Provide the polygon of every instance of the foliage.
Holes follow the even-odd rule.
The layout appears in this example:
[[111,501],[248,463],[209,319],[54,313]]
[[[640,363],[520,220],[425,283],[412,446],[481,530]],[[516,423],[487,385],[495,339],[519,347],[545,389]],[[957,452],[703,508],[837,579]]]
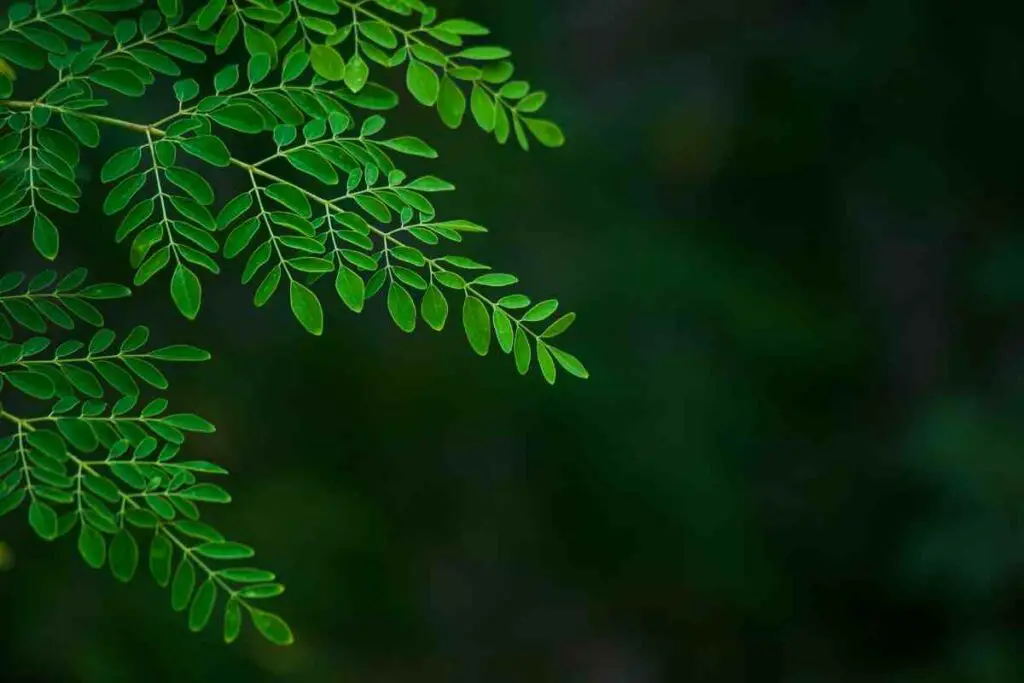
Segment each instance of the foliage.
[[[254,285],[254,305],[263,306],[284,288],[296,320],[313,335],[323,334],[324,308],[312,285],[330,275],[336,295],[354,312],[362,311],[366,300],[385,290],[387,308],[398,328],[412,333],[419,318],[437,331],[446,325],[450,296],[461,296],[461,321],[473,351],[486,356],[493,337],[525,375],[535,358],[545,380],[555,382],[557,365],[575,376],[588,375],[578,359],[550,343],[574,322],[572,313],[554,319],[556,300],[534,301],[509,289],[519,280],[463,255],[449,253],[448,245],[486,229],[468,220],[439,220],[429,195],[455,188],[432,174],[413,178],[396,166],[392,156],[437,157],[430,144],[411,136],[384,137],[385,118],[376,112],[357,122],[353,110],[385,111],[398,104],[396,93],[369,80],[370,64],[406,70],[406,86],[416,101],[436,108],[446,125],[458,127],[468,107],[476,124],[504,144],[513,133],[522,147],[529,148],[529,135],[552,147],[565,141],[556,124],[532,116],[547,98],[524,81],[513,81],[508,49],[485,45],[464,46],[465,39],[487,35],[487,29],[466,20],[437,21],[436,12],[417,0],[304,0],[231,2],[211,0],[187,17],[179,1],[166,0],[130,19],[141,0],[94,0],[87,2],[37,0],[36,5],[16,4],[9,11],[9,26],[0,32],[0,56],[22,69],[56,68],[58,79],[35,99],[13,99],[12,83],[0,76],[0,120],[11,130],[0,138],[0,167],[11,175],[0,189],[0,226],[30,219],[35,249],[51,260],[59,253],[59,236],[54,211],[77,213],[82,192],[75,173],[82,147],[97,148],[103,128],[132,130],[138,143],[114,153],[102,167],[101,180],[110,186],[103,211],[120,217],[114,240],[127,241],[137,287],[168,273],[171,298],[181,313],[192,320],[202,310],[203,276],[221,272],[218,258],[245,258],[243,282]],[[148,94],[161,75],[173,77],[178,110],[151,124],[96,113],[112,107],[106,98],[137,98]],[[182,77],[188,67],[227,52],[236,44],[244,45],[248,62],[224,66],[213,79],[213,94],[204,96],[197,80]],[[246,189],[214,209],[215,193],[206,176],[224,167],[241,173]],[[233,150],[260,146],[238,141],[237,134],[274,144],[272,154],[246,161]]]
[[[255,554],[249,546],[226,540],[220,532],[200,520],[199,503],[228,503],[232,499],[222,487],[198,477],[228,473],[217,464],[178,458],[188,432],[209,433],[215,427],[195,414],[168,412],[168,401],[160,396],[143,401],[143,389],[161,391],[169,385],[158,363],[205,361],[210,355],[185,344],[145,350],[150,335],[146,327],[136,327],[117,344],[117,334],[103,326],[103,314],[90,302],[130,295],[127,287],[110,284],[83,285],[86,274],[81,268],[58,280],[56,273],[48,270],[26,282],[23,273],[10,273],[0,280],[0,423],[12,431],[0,434],[0,514],[7,514],[27,503],[29,525],[46,541],[78,530],[77,547],[84,561],[96,570],[107,564],[116,580],[130,581],[141,559],[139,538],[148,538],[148,570],[159,585],[171,587],[172,608],[187,611],[189,628],[197,632],[209,623],[221,593],[225,598],[223,630],[227,643],[237,638],[244,613],[269,640],[286,645],[293,637],[282,619],[253,605],[254,600],[278,596],[284,589],[269,571],[245,566],[218,566],[227,562],[247,560]],[[77,320],[100,328],[85,340],[69,339],[55,346],[49,338],[36,335],[15,343],[17,328],[42,335],[56,328],[74,330]]]
[[[438,21],[436,11],[418,0],[209,0],[190,9],[179,0],[158,0],[157,9],[142,9],[143,0],[38,0],[11,4],[0,40],[0,227],[30,225],[34,249],[47,260],[59,256],[61,214],[78,214],[83,193],[78,168],[83,155],[99,147],[103,131],[124,130],[136,139],[104,160],[99,176],[107,187],[102,211],[118,218],[114,242],[127,242],[136,287],[166,276],[173,305],[189,320],[200,315],[205,276],[220,274],[222,259],[244,258],[243,283],[254,285],[254,305],[264,306],[284,287],[297,323],[314,335],[323,334],[324,312],[317,284],[326,279],[345,306],[357,313],[380,292],[397,327],[411,333],[420,319],[439,332],[448,321],[450,296],[461,297],[461,322],[472,350],[486,356],[494,339],[524,375],[535,361],[546,382],[555,383],[558,368],[585,379],[588,372],[574,356],[550,344],[576,319],[551,298],[537,302],[510,289],[519,280],[448,248],[486,229],[471,221],[438,219],[430,195],[455,189],[436,175],[409,176],[392,157],[436,158],[435,149],[415,136],[384,136],[384,112],[398,105],[399,95],[369,78],[378,67],[404,69],[406,89],[419,104],[435,108],[443,124],[457,129],[467,115],[502,145],[513,136],[525,151],[533,139],[551,148],[564,144],[557,125],[536,116],[547,96],[516,79],[507,48],[467,42],[488,35],[488,29],[463,19]],[[47,541],[78,530],[78,549],[89,567],[108,565],[117,580],[131,580],[140,561],[139,536],[149,534],[148,569],[160,586],[170,585],[174,610],[187,610],[191,630],[207,626],[219,597],[224,597],[224,640],[236,639],[245,613],[266,638],[281,645],[293,641],[288,624],[252,603],[284,591],[270,571],[248,567],[223,567],[220,563],[248,560],[254,552],[200,521],[198,503],[229,503],[229,494],[198,476],[227,473],[214,463],[178,460],[186,432],[211,432],[214,426],[192,413],[168,413],[166,399],[142,399],[142,393],[168,387],[158,363],[207,360],[209,354],[186,345],[144,351],[149,332],[137,326],[119,343],[91,301],[128,296],[121,285],[85,285],[81,268],[58,280],[51,270],[29,280],[15,272],[0,278],[0,422],[12,430],[0,438],[0,515],[27,505],[30,526]],[[149,94],[169,76],[178,108],[154,123],[134,120],[132,100]],[[227,169],[239,175],[246,190],[219,203],[209,178]],[[218,70],[208,91],[186,72],[214,58],[245,57]],[[91,337],[56,342],[47,333],[74,330],[78,321],[99,328]],[[269,153],[255,160],[244,152],[263,148]]]

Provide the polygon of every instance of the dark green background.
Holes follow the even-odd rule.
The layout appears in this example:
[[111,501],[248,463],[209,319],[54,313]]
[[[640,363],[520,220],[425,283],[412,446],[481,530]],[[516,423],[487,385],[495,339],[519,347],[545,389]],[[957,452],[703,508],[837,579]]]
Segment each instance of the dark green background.
[[[267,310],[255,310],[234,266],[208,286],[200,321],[189,325],[174,313],[163,280],[106,309],[119,330],[146,321],[160,340],[196,342],[216,354],[213,362],[173,374],[173,399],[217,423],[218,434],[194,440],[194,454],[229,466],[235,504],[210,516],[230,536],[252,544],[289,587],[274,606],[295,626],[298,644],[279,650],[251,636],[225,648],[215,631],[191,636],[165,593],[144,577],[125,587],[82,565],[70,539],[44,545],[15,517],[0,523],[14,562],[0,577],[0,677],[19,683],[173,681],[408,683],[654,683],[692,681],[893,682],[1016,681],[1024,679],[1024,536],[1020,529],[1024,482],[1024,325],[1024,240],[1020,184],[1024,74],[1020,10],[982,1],[864,0],[858,3],[646,0],[573,0],[494,3],[452,0],[442,7],[487,24],[517,55],[518,72],[552,93],[549,115],[563,124],[569,144],[558,151],[503,149],[476,130],[447,131],[434,114],[410,103],[391,118],[391,128],[435,143],[442,160],[412,168],[438,174],[460,187],[440,204],[443,215],[479,221],[493,232],[469,242],[469,254],[519,274],[533,297],[555,295],[581,316],[564,344],[588,365],[593,379],[545,386],[537,373],[520,379],[508,358],[475,358],[457,328],[405,336],[390,323],[380,297],[358,318],[333,301],[324,338],[305,336],[279,295]],[[116,246],[97,191],[79,218],[64,221],[61,269],[87,264],[102,279],[130,281],[126,250]],[[39,269],[23,230],[0,243],[4,267]],[[146,100],[144,118],[158,118],[171,106],[168,92]],[[226,173],[216,187],[222,196],[245,188]],[[129,139],[114,133],[103,152]]]

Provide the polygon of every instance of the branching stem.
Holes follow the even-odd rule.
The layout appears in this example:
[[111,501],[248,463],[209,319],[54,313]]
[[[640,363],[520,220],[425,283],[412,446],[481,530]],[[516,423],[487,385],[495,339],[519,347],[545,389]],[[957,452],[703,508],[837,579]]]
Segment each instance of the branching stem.
[[[193,547],[180,539],[164,521],[157,519],[158,531],[163,534],[193,563],[199,568],[233,599],[237,600],[250,613],[256,610],[244,599],[238,596],[238,592],[220,576],[218,571],[212,568],[194,552]],[[43,418],[21,418],[5,410],[0,407],[0,418],[13,423],[16,427],[18,440],[27,479],[28,473],[25,442],[26,434],[37,430],[33,423]],[[100,463],[80,459],[69,451],[68,458],[83,472],[99,476],[93,467]],[[142,510],[147,509],[135,499],[147,494],[129,494],[117,489],[123,506],[127,505],[135,509]],[[34,497],[30,483],[27,488],[30,495]]]

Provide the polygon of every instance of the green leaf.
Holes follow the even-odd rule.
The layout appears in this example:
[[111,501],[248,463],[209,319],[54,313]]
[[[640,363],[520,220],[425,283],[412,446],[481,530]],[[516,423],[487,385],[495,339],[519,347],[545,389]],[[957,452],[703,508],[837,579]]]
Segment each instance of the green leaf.
[[406,77],[406,85],[412,95],[423,105],[432,106],[438,101],[440,88],[440,81],[435,71],[425,64],[416,60],[410,59]]
[[516,111],[522,113],[534,113],[543,107],[547,100],[547,94],[541,90],[530,94],[523,98],[516,106]]
[[147,199],[135,205],[124,217],[120,225],[115,234],[115,241],[120,243],[152,215],[155,207],[155,201],[152,199]]
[[205,230],[201,232],[196,233],[192,226],[184,227],[181,222],[174,222],[174,226],[183,236],[210,251],[215,252],[220,249],[214,238],[209,235],[205,231],[214,232],[217,228],[215,219],[209,209],[190,198],[175,195],[170,197],[171,204],[183,216]]
[[456,256],[446,256],[439,259],[459,268],[470,270],[485,270],[489,269],[489,266],[480,263],[466,257]]
[[167,76],[181,76],[181,69],[174,60],[166,55],[154,50],[136,49],[132,53],[136,60],[141,62],[147,67],[160,74]]
[[110,191],[105,200],[103,206],[104,213],[108,215],[113,215],[124,209],[131,201],[132,199],[146,183],[146,174],[139,173],[128,177],[123,180]]
[[377,220],[385,223],[390,222],[392,215],[386,204],[372,196],[364,195],[356,195],[355,200],[361,209]]
[[130,97],[141,97],[145,91],[145,85],[134,73],[124,69],[108,69],[91,74],[88,79],[95,83]]
[[310,203],[303,192],[295,186],[284,183],[275,183],[268,186],[264,189],[265,194],[290,209],[297,214],[308,219],[312,214]]
[[106,558],[106,543],[103,535],[87,524],[83,523],[81,526],[78,541],[78,549],[83,559],[90,568],[99,569],[104,565]]
[[196,19],[198,28],[203,31],[208,31],[214,26],[226,7],[228,0],[209,0],[198,14]]
[[252,548],[243,544],[232,542],[208,542],[198,546],[193,550],[197,553],[205,557],[218,560],[234,560],[247,559],[252,557],[256,554]]
[[59,234],[56,227],[50,219],[40,212],[37,212],[34,217],[33,225],[32,238],[33,244],[38,252],[45,258],[52,261],[56,258],[59,250]]
[[160,521],[155,514],[147,510],[130,508],[125,511],[124,518],[131,525],[139,528],[150,529],[156,529]]
[[310,57],[305,51],[293,51],[288,54],[284,61],[282,72],[282,82],[289,82],[301,76],[310,63]]
[[[4,58],[16,65],[31,69],[41,69],[45,63],[45,52],[34,45],[25,41],[7,38],[9,39],[0,39],[0,58]],[[9,75],[14,73],[8,66]]]
[[385,48],[392,49],[398,47],[398,39],[395,33],[387,23],[379,21],[369,21],[359,23],[359,31],[379,45]]
[[250,23],[246,23],[244,29],[244,43],[250,55],[265,54],[271,57],[273,62],[277,57],[277,47],[273,38],[267,33],[257,28]]
[[[47,327],[46,323],[34,307],[23,301],[12,299],[3,302],[3,306],[11,315],[18,324],[34,332],[42,333],[46,331]],[[39,301],[35,303],[39,306],[43,301]]]
[[484,89],[478,85],[474,84],[471,95],[470,104],[472,113],[479,127],[486,132],[493,131],[496,117],[495,110],[495,103],[488,93]]
[[559,127],[554,123],[550,121],[537,119],[524,119],[528,128],[533,135],[544,145],[551,148],[555,148],[563,146],[565,142],[564,135]]
[[487,61],[503,59],[510,56],[510,51],[505,48],[489,46],[478,46],[469,48],[458,53],[454,56],[464,59]]
[[547,346],[541,342],[538,342],[536,352],[538,365],[544,378],[548,383],[553,385],[556,380],[556,368]]
[[166,379],[156,366],[141,358],[135,357],[124,357],[120,360],[132,371],[147,383],[159,389],[163,389],[167,388],[168,384]]
[[335,284],[336,291],[344,303],[353,311],[357,313],[361,312],[364,306],[365,294],[365,284],[361,277],[355,272],[346,266],[341,265],[338,269]]
[[264,122],[258,111],[248,104],[237,103],[227,105],[216,110],[209,115],[217,123],[230,129],[245,133],[257,133],[263,130]]
[[213,528],[204,523],[192,520],[179,520],[173,524],[175,529],[185,534],[202,540],[213,541],[223,540],[223,536]]
[[160,419],[161,422],[181,430],[202,433],[214,433],[216,430],[213,424],[202,418],[196,415],[188,413],[182,413],[166,416]]
[[502,86],[498,94],[503,98],[518,99],[524,97],[529,92],[530,84],[525,81],[510,81]]
[[199,94],[200,90],[199,84],[193,79],[187,79],[175,82],[173,87],[176,97],[180,102],[184,103],[192,100]]
[[234,228],[229,234],[224,243],[223,252],[226,258],[231,259],[237,256],[246,249],[262,226],[258,218],[253,217],[244,221]]
[[332,165],[321,155],[311,149],[297,149],[288,153],[286,157],[290,164],[297,169],[312,176],[325,184],[332,185],[338,183],[338,174]]
[[306,330],[317,337],[323,333],[323,312],[321,304],[315,294],[307,287],[296,280],[292,280],[290,284],[290,304],[293,314]]
[[223,634],[224,640],[226,644],[230,644],[234,642],[240,634],[242,622],[241,603],[236,599],[231,597],[225,608]]
[[428,288],[423,297],[421,303],[421,314],[425,322],[433,329],[437,331],[441,331],[445,324],[448,314],[448,304],[446,299],[440,289],[432,283]]
[[281,266],[277,265],[268,272],[266,276],[257,288],[254,298],[254,304],[258,307],[265,305],[276,291],[281,279],[283,270]]
[[513,350],[516,367],[520,375],[525,375],[528,371],[531,363],[532,349],[528,338],[522,327],[517,328],[514,340]]
[[217,592],[215,581],[211,578],[205,581],[195,593],[188,619],[189,629],[193,632],[201,631],[208,623],[214,610]]
[[434,65],[442,68],[442,71],[446,67],[448,60],[446,56],[440,51],[435,48],[422,43],[416,43],[411,46],[411,52],[414,57],[428,64]]
[[565,332],[572,324],[576,317],[575,313],[568,313],[558,319],[549,326],[540,336],[546,339],[553,338]]
[[326,45],[313,44],[310,49],[309,58],[315,72],[328,81],[342,81],[346,76],[346,66],[340,53],[333,47]]
[[269,641],[274,644],[284,646],[291,645],[294,641],[294,637],[287,623],[279,617],[271,613],[256,609],[252,609],[250,613],[253,622],[258,631]]
[[450,19],[437,24],[434,28],[438,30],[445,31],[459,35],[482,36],[488,35],[491,32],[487,28],[474,22],[462,19]]
[[51,431],[38,430],[31,433],[27,436],[28,443],[33,447],[48,456],[62,462],[68,458],[66,445],[62,439],[55,433]]
[[221,209],[216,218],[218,229],[223,230],[229,227],[252,206],[253,200],[250,194],[247,192],[237,196],[231,200]]
[[347,87],[354,93],[358,93],[363,89],[367,82],[369,74],[369,70],[368,66],[361,56],[357,54],[350,61],[345,69],[344,80]]
[[214,503],[229,503],[231,499],[230,495],[222,488],[213,484],[207,483],[192,486],[179,492],[181,497],[191,500]]
[[202,135],[182,141],[180,144],[188,153],[214,166],[223,167],[230,165],[231,156],[229,150],[221,139],[212,135]]
[[398,327],[405,332],[410,333],[415,330],[417,313],[415,303],[410,293],[400,283],[392,282],[389,288],[387,302],[389,313]]
[[214,197],[213,189],[203,177],[194,171],[180,167],[164,168],[164,174],[168,181],[185,191],[197,202],[202,205],[208,205],[213,203]]
[[499,346],[504,353],[512,352],[514,339],[514,332],[511,320],[507,314],[496,306],[493,310],[492,320],[495,333]]
[[466,296],[463,308],[463,325],[469,342],[474,351],[479,355],[484,356],[488,354],[491,336],[491,320],[484,303],[478,298],[471,296]]
[[426,143],[418,138],[406,136],[389,140],[381,141],[382,145],[402,153],[429,158],[436,158],[438,155],[436,151]]
[[[177,17],[181,12],[181,7],[180,0],[158,0],[157,4],[160,10],[167,18],[172,19]],[[132,5],[126,5],[126,7],[130,7]]]
[[164,39],[156,41],[155,45],[162,51],[181,61],[197,64],[205,63],[207,57],[204,51],[191,45],[175,40]]
[[522,320],[525,322],[539,322],[549,317],[558,309],[558,301],[554,299],[549,299],[538,303],[531,308],[523,315]]
[[553,347],[549,347],[550,352],[561,367],[571,374],[582,379],[589,379],[589,373],[580,361],[574,356],[568,353]]
[[298,256],[289,260],[288,263],[294,268],[302,272],[312,272],[321,273],[334,271],[334,263],[326,258],[320,258],[316,256]]
[[524,295],[519,294],[505,295],[497,302],[499,306],[508,309],[519,309],[528,307],[530,304],[530,299]]
[[155,359],[164,361],[189,362],[205,361],[210,359],[210,355],[207,351],[187,345],[174,345],[151,351],[150,356]]
[[27,496],[25,488],[19,488],[6,495],[0,495],[0,516],[8,514],[18,508]]
[[179,310],[188,320],[195,320],[201,307],[202,295],[201,283],[196,275],[184,264],[179,263],[176,267],[171,279],[171,297]]
[[285,587],[281,584],[271,583],[245,587],[239,591],[240,597],[248,599],[263,599],[276,597],[284,593]]
[[108,559],[112,574],[118,581],[127,582],[133,577],[137,567],[139,556],[138,547],[134,538],[127,530],[122,529],[115,535],[111,541],[108,553]]
[[103,166],[100,173],[101,182],[112,182],[133,171],[137,168],[141,161],[142,157],[142,153],[140,148],[135,147],[122,150],[111,157]]
[[447,181],[433,176],[424,176],[413,181],[407,184],[405,188],[422,192],[437,192],[454,190],[455,186]]
[[64,124],[81,143],[87,147],[94,148],[98,146],[100,139],[100,134],[98,126],[92,121],[75,114],[65,111],[61,113],[61,119]]
[[446,75],[441,82],[437,105],[439,115],[445,125],[453,129],[460,127],[463,120],[467,105],[465,96],[460,88]]
[[171,587],[171,602],[173,611],[182,611],[187,607],[191,599],[195,584],[195,570],[190,561],[185,557],[183,557],[174,576]]
[[54,383],[46,376],[39,373],[28,371],[13,371],[13,372],[4,373],[9,383],[17,389],[31,397],[43,400],[51,398],[54,393]]
[[225,67],[215,74],[214,79],[214,84],[215,90],[218,94],[231,89],[236,85],[239,79],[240,75],[239,69],[237,65],[233,64]]
[[14,208],[0,213],[0,227],[14,224],[21,220],[32,211],[32,206],[24,206],[19,208]]
[[131,295],[131,290],[123,285],[108,283],[98,283],[86,287],[81,290],[79,295],[85,298],[103,300],[121,298],[127,297]]
[[149,556],[149,570],[156,583],[161,587],[165,587],[170,583],[172,570],[173,548],[171,541],[162,533],[156,533],[150,545]]
[[85,474],[82,480],[86,488],[107,501],[113,503],[119,503],[121,499],[119,491],[114,483],[107,478],[97,475],[93,475]]
[[[379,111],[393,109],[398,103],[398,96],[395,92],[375,83],[366,83],[364,87],[356,94],[336,90],[335,95],[341,99],[358,107],[370,110]],[[352,67],[350,64],[346,71],[346,76]]]
[[75,419],[58,419],[56,422],[57,429],[72,446],[82,452],[89,453],[94,452],[98,445],[98,438],[94,430],[87,421]]
[[56,512],[48,505],[38,500],[33,500],[30,505],[28,517],[30,526],[39,536],[45,540],[52,540],[56,538],[58,534],[58,522]]
[[494,287],[500,287],[509,286],[518,282],[518,278],[510,274],[498,273],[488,273],[473,280],[468,284],[472,285]]
[[256,583],[271,582],[276,580],[276,576],[271,572],[260,569],[241,567],[225,568],[219,572],[222,577],[233,582],[246,583]]

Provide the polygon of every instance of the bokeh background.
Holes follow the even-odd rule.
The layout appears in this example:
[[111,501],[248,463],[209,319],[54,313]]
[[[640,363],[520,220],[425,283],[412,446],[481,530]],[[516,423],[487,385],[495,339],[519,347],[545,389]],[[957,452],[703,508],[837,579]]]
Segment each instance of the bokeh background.
[[[192,681],[399,683],[939,682],[1024,680],[1024,385],[1024,238],[1019,168],[1024,114],[1024,45],[1020,6],[945,0],[862,0],[858,3],[648,0],[446,1],[443,10],[483,21],[516,53],[519,72],[552,93],[549,114],[563,125],[570,142],[558,151],[502,149],[473,128],[448,132],[431,112],[410,105],[390,117],[392,129],[428,138],[443,156],[424,168],[458,184],[441,211],[489,225],[492,234],[471,243],[472,254],[520,275],[533,296],[556,295],[580,316],[566,342],[593,373],[588,382],[519,379],[507,358],[473,356],[458,329],[405,336],[390,323],[380,297],[358,318],[334,302],[323,339],[304,335],[279,296],[267,310],[255,310],[234,266],[208,287],[201,320],[189,325],[174,313],[162,281],[107,309],[120,330],[145,320],[160,340],[199,342],[216,360],[172,374],[172,398],[217,423],[217,435],[193,440],[196,455],[228,465],[236,504],[209,514],[231,536],[252,544],[289,586],[275,606],[296,628],[298,644],[279,650],[252,636],[225,648],[215,630],[191,636],[165,593],[143,576],[125,587],[78,561],[73,542],[39,543],[19,518],[0,521],[6,561],[0,577],[0,678],[21,683]],[[98,193],[63,231],[62,269],[83,263],[105,280],[131,281],[125,249],[114,247]],[[4,267],[39,269],[24,232],[1,242]],[[172,105],[168,95],[145,100],[155,120]]]

